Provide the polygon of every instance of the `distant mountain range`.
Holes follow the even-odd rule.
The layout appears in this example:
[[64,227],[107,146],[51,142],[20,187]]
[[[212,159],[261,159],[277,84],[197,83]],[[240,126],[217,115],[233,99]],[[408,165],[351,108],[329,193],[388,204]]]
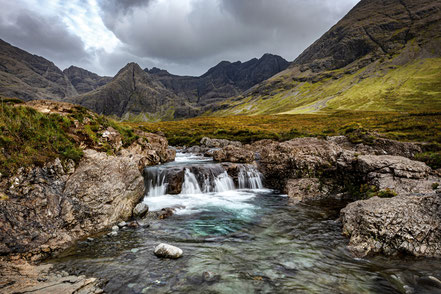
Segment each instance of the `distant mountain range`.
[[216,108],[216,103],[237,95],[288,67],[289,63],[280,56],[265,54],[259,59],[253,59],[244,63],[223,61],[199,77],[181,76],[171,74],[166,71],[155,68],[142,70],[136,63],[130,63],[120,70],[115,77],[103,77],[78,67],[72,66],[62,71],[51,62],[43,58],[29,53],[0,40],[0,95],[7,97],[16,97],[24,100],[43,99],[60,100],[80,104],[102,114],[111,115],[125,119],[150,120],[156,120],[192,117]]
[[0,95],[28,100],[37,99],[52,99],[81,104],[99,113],[134,120],[165,120],[205,115],[325,113],[343,110],[396,111],[441,111],[441,0],[362,0],[341,20],[300,55],[294,62],[290,63],[279,56],[267,54],[243,63],[222,61],[199,77],[173,75],[165,70],[156,68],[142,70],[138,64],[130,63],[119,71],[115,77],[103,77],[80,68],[72,66],[62,71],[51,62],[41,57],[29,53],[0,40]]

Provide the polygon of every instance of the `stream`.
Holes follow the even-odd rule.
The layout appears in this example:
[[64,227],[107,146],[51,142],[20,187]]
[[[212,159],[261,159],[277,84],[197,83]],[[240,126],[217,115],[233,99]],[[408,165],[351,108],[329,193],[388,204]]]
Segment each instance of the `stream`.
[[[319,206],[293,205],[288,198],[263,187],[261,175],[252,165],[241,165],[236,182],[229,176],[222,165],[214,163],[210,158],[178,153],[176,161],[155,167],[150,167],[145,171],[147,192],[144,201],[153,212],[168,207],[176,208],[174,215],[164,220],[151,218],[149,227],[127,228],[119,231],[117,236],[100,235],[89,241],[80,241],[58,258],[51,261],[56,267],[77,275],[83,274],[108,280],[103,289],[109,293],[336,293],[441,293],[437,279],[441,279],[441,260],[424,258],[355,258],[347,249],[348,240],[342,236],[341,227],[338,222],[339,210],[344,207],[343,203]],[[152,250],[160,243],[167,243],[181,248],[185,253],[180,259],[174,260],[156,258]],[[183,169],[184,177],[180,195],[167,194],[171,186],[170,177]]]

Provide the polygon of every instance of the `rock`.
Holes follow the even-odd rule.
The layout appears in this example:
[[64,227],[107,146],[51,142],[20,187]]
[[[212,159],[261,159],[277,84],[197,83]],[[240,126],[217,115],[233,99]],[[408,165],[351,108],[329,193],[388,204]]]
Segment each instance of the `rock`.
[[343,233],[350,238],[349,248],[357,254],[363,256],[373,253],[379,253],[387,255],[395,255],[401,253],[418,256],[437,257],[441,257],[441,195],[430,194],[428,195],[402,195],[391,198],[384,198],[374,197],[370,199],[358,201],[351,203],[341,211],[341,219],[343,226]]
[[174,209],[172,208],[162,208],[158,216],[159,219],[165,219],[171,217],[174,213]]
[[221,162],[244,163],[250,163],[254,161],[254,153],[251,151],[246,149],[231,145],[229,145],[221,149],[213,151],[213,159],[217,161]]
[[112,231],[114,232],[118,232],[119,230],[119,226],[116,225],[112,227]]
[[182,256],[183,255],[183,251],[179,248],[168,244],[162,243],[155,247],[154,254],[159,257],[169,258],[174,259],[176,259]]
[[149,209],[148,205],[142,202],[140,203],[138,203],[133,210],[133,215],[136,217],[143,218],[141,217],[145,216]]
[[242,147],[242,143],[238,141],[231,141],[224,139],[213,139],[206,137],[205,137],[201,139],[200,144],[205,147],[208,148],[223,148],[229,146]]
[[88,236],[87,241],[90,242],[94,241],[94,238],[89,237]]
[[119,223],[118,222],[118,227],[121,228],[128,226],[126,225],[128,224],[124,221],[123,221]]
[[34,293],[38,294],[55,293],[83,293],[81,294],[104,293],[100,287],[103,282],[95,278],[80,276],[73,276],[64,271],[58,272],[53,269],[53,265],[48,264],[34,265],[27,263],[22,260],[14,261],[8,261],[0,260],[1,277],[2,277],[0,284],[1,289],[1,293],[5,294],[20,293]]
[[203,281],[207,282],[208,284],[212,284],[219,281],[220,279],[220,275],[214,273],[209,271],[207,271],[202,273],[202,277]]
[[325,184],[321,183],[319,179],[315,178],[302,178],[300,179],[291,179],[287,181],[286,188],[286,192],[290,198],[297,202],[316,201],[321,200],[328,197],[329,189]]
[[431,169],[425,163],[411,160],[405,157],[385,155],[363,155],[357,157],[355,164],[355,172],[363,176],[366,183],[374,186],[379,190],[389,189],[394,191],[399,194],[414,193],[433,193],[433,183],[440,179],[439,178],[431,175]]
[[112,231],[107,234],[109,236],[117,236],[118,234],[118,232],[116,231]]
[[129,222],[127,225],[127,227],[131,228],[135,228],[139,227],[139,223],[136,221],[131,221],[133,222]]

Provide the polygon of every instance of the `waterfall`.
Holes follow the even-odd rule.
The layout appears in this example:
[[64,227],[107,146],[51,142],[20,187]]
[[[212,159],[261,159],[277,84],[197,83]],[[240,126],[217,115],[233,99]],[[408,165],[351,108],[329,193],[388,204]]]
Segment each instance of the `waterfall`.
[[168,183],[165,182],[165,170],[159,167],[151,167],[146,169],[145,170],[146,191],[148,191],[147,197],[148,196],[160,196],[165,194],[167,189]]
[[223,173],[217,176],[214,180],[214,188],[215,192],[224,192],[228,191],[233,190],[235,189],[233,180],[228,174],[225,170]]
[[254,166],[248,165],[243,165],[240,169],[238,176],[239,189],[262,189],[263,187],[262,180],[262,176],[261,175]]
[[185,168],[184,181],[182,185],[182,189],[181,194],[201,194],[202,192],[195,175],[191,172],[190,172],[188,168]]
[[263,188],[261,175],[253,165],[239,164],[231,166],[204,162],[206,163],[199,163],[167,165],[145,168],[146,197],[151,197],[174,194],[188,195],[225,192],[237,189],[261,189]]

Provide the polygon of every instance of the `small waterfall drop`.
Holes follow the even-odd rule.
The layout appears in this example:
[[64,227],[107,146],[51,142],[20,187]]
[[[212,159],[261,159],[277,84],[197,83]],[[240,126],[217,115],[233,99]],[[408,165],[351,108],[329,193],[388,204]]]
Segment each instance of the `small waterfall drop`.
[[243,165],[240,169],[238,176],[239,189],[261,189],[263,188],[262,179],[261,173],[253,166],[249,165]]
[[188,168],[185,168],[184,177],[184,181],[182,185],[182,189],[181,194],[201,194],[202,192],[197,179],[196,178],[195,174],[191,173]]

